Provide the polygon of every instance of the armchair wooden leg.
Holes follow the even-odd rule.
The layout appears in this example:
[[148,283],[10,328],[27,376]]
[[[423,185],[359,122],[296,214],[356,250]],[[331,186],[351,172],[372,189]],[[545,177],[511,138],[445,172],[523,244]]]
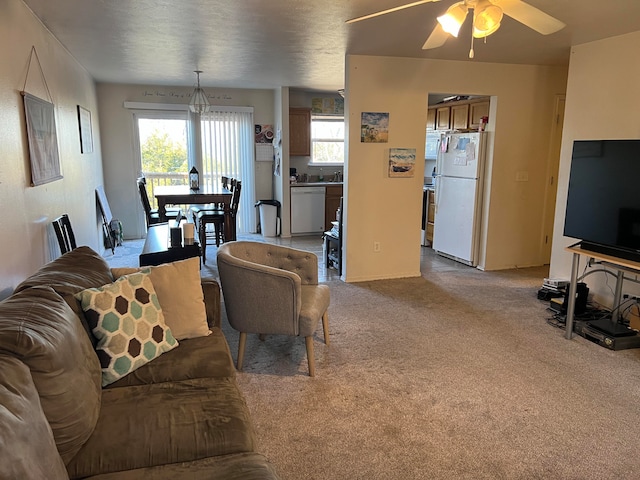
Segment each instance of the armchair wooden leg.
[[307,355],[308,358],[309,376],[314,377],[315,375],[315,360],[314,356],[313,337],[308,335],[305,339]]
[[264,334],[259,334],[258,337],[259,335],[259,340],[264,342],[266,338],[266,335]]
[[242,366],[245,348],[246,342],[247,334],[241,331],[239,339],[238,353],[237,366],[237,370],[240,371],[242,370]]
[[325,343],[327,346],[330,343],[329,336],[328,312],[326,311],[325,311],[322,318],[323,327]]

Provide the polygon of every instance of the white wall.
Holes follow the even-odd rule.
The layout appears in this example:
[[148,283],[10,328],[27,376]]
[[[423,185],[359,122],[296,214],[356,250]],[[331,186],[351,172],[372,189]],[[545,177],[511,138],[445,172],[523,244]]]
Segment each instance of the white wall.
[[[0,17],[0,36],[3,40],[3,47],[0,51],[0,177],[0,203],[3,207],[3,214],[0,218],[0,262],[3,266],[0,281],[0,298],[4,297],[22,280],[59,253],[50,220],[64,213],[69,213],[78,245],[88,245],[99,251],[103,251],[94,194],[95,187],[102,183],[101,148],[95,89],[92,79],[33,15],[20,0],[4,0]],[[30,186],[30,172],[24,112],[21,93],[23,89],[32,94],[54,103],[59,155],[63,179],[35,187]],[[94,145],[93,153],[81,155],[77,112],[77,105],[81,105],[92,113]],[[36,50],[42,72],[34,55],[29,70],[29,58],[33,45]],[[25,79],[28,71],[28,80],[25,88]]]
[[[419,276],[421,202],[423,177],[419,174],[410,179],[392,179],[387,176],[388,149],[395,147],[417,148],[417,171],[422,172],[423,166],[427,99],[430,92],[454,91],[494,97],[488,130],[494,141],[489,211],[486,217],[486,256],[483,260],[484,269],[500,269],[540,264],[540,246],[543,224],[542,201],[555,95],[565,92],[567,68],[477,63],[470,61],[453,61],[348,55],[346,73],[346,109],[348,113],[348,162],[345,170],[346,190],[346,251],[345,280],[351,281],[412,276]],[[360,116],[362,112],[390,112],[389,144],[360,143]],[[529,181],[515,182],[517,172],[527,172]],[[381,242],[381,252],[373,253],[373,241]]]
[[[140,168],[138,153],[135,149],[133,115],[132,111],[124,107],[124,102],[138,102],[172,104],[187,104],[193,88],[114,84],[97,84],[97,90],[103,147],[105,190],[114,216],[122,221],[125,238],[139,238],[144,235],[144,213],[139,199],[136,183]],[[259,124],[274,124],[274,90],[220,89],[203,85],[212,104],[226,106],[254,106],[254,123]],[[256,174],[256,198],[271,198],[272,162],[255,162]]]
[[[637,58],[640,45],[640,31],[629,34],[573,47],[570,60],[558,186],[550,276],[570,279],[571,255],[565,251],[565,247],[579,240],[563,236],[568,184],[573,141],[580,139],[640,139],[640,98],[637,94],[637,81],[640,76],[640,63],[632,60]],[[604,274],[595,274],[588,277],[587,282],[591,292],[596,294],[598,300],[609,306],[613,295],[606,285]],[[633,293],[634,287],[630,284],[625,284],[625,291]]]

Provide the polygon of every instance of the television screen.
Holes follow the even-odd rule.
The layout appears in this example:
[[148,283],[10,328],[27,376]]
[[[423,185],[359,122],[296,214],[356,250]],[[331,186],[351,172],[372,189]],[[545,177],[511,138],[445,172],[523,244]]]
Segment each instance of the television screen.
[[640,261],[640,140],[574,140],[564,230],[564,235],[582,240],[582,247],[591,250],[623,258]]

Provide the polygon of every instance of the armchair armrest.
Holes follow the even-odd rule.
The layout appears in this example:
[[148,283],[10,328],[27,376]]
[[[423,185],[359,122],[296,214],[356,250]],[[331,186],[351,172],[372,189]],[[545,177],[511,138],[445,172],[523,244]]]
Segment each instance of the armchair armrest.
[[201,281],[204,297],[205,306],[208,326],[212,328],[217,327],[221,327],[221,301],[219,284],[212,278],[203,278]]

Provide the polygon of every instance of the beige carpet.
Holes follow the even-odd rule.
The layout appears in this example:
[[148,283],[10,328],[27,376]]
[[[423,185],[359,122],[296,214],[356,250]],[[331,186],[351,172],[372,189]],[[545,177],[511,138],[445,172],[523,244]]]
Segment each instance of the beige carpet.
[[[263,343],[254,335],[248,337],[244,370],[237,375],[252,415],[261,451],[271,460],[284,480],[403,479],[640,479],[640,427],[640,349],[613,352],[579,337],[567,342],[563,331],[547,324],[546,304],[535,297],[548,269],[536,268],[496,272],[485,272],[438,260],[434,268],[423,269],[424,278],[346,284],[327,273],[332,297],[330,311],[331,346],[324,346],[321,326],[315,335],[316,378],[309,378],[303,338],[269,336]],[[129,251],[122,249],[109,261],[135,265],[136,245]],[[223,326],[235,360],[238,335],[223,318]],[[202,275],[217,276],[214,260],[204,267]],[[209,258],[215,259],[215,247],[210,247]]]
[[[316,378],[308,378],[303,339],[270,337],[264,342],[249,336],[244,370],[238,377],[254,419],[261,450],[275,464],[283,479],[640,479],[640,429],[640,350],[611,351],[580,338],[565,340],[562,331],[547,324],[546,305],[535,297],[547,269],[535,269],[490,273],[469,269],[462,271],[431,272],[426,278],[347,284],[331,281],[332,302],[330,309],[331,346],[323,345],[321,328],[316,332]],[[235,358],[237,334],[227,327],[226,332]]]

